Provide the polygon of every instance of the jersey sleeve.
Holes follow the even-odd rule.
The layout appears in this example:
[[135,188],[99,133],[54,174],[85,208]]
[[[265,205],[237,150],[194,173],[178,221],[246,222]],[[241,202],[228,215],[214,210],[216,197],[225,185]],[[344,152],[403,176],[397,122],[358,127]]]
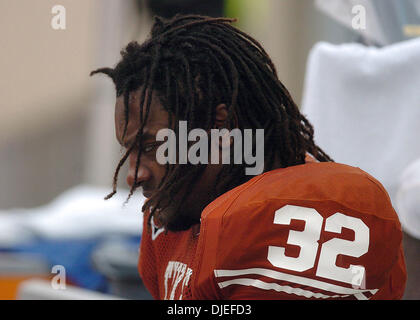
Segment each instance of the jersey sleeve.
[[373,184],[366,189],[352,191],[353,200],[349,202],[336,201],[337,197],[312,196],[307,196],[294,192],[295,197],[272,197],[268,195],[251,196],[246,192],[238,196],[221,210],[208,214],[202,223],[203,237],[199,245],[199,251],[202,255],[197,270],[197,277],[195,281],[195,299],[265,299],[400,299],[404,291],[406,278],[404,258],[402,248],[402,232],[397,216],[386,194]]

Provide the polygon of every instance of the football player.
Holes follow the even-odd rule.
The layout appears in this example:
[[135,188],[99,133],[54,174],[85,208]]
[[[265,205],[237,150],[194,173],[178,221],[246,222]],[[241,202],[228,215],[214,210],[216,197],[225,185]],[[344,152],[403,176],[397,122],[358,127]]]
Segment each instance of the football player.
[[[280,81],[272,61],[258,42],[231,25],[232,19],[179,15],[169,20],[156,18],[149,38],[142,45],[132,41],[121,53],[123,59],[113,68],[102,68],[91,72],[107,74],[116,86],[115,122],[117,139],[126,150],[115,171],[113,191],[107,198],[115,194],[119,170],[128,159],[129,166],[127,182],[131,188],[130,196],[140,186],[147,200],[143,207],[144,221],[138,270],[149,292],[158,299],[400,299],[404,292],[406,276],[400,223],[387,194],[380,182],[358,168],[336,163],[314,143],[314,129],[300,112],[288,91]],[[156,136],[160,130],[169,128],[177,131],[180,121],[186,121],[189,130],[199,128],[209,133],[212,129],[264,129],[264,141],[254,140],[253,151],[258,143],[264,143],[264,173],[254,176],[245,174],[246,163],[193,163],[162,164],[157,161],[157,152],[162,143]]]

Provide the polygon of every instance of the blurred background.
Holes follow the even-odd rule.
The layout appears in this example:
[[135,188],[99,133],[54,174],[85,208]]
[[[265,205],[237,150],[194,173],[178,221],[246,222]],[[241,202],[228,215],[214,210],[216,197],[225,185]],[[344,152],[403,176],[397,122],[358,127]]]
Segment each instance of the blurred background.
[[[0,0],[0,97],[0,299],[60,298],[104,298],[149,299],[136,270],[142,222],[141,207],[144,198],[139,194],[123,207],[127,193],[123,170],[120,175],[120,192],[111,201],[103,202],[103,197],[111,191],[112,176],[122,152],[116,141],[113,121],[115,96],[113,83],[105,77],[89,78],[90,71],[99,67],[116,65],[121,48],[132,40],[143,41],[149,33],[153,14],[169,17],[177,13],[196,13],[240,18],[236,25],[260,41],[274,61],[280,78],[314,126],[316,142],[337,161],[360,167],[383,182],[402,221],[404,232],[404,245],[409,275],[405,299],[420,299],[420,162],[420,148],[417,141],[420,136],[420,60],[420,0],[258,0],[92,0],[88,1],[16,0]],[[57,23],[65,29],[55,29],[57,4],[66,17]],[[50,281],[67,284],[67,290],[51,290]]]

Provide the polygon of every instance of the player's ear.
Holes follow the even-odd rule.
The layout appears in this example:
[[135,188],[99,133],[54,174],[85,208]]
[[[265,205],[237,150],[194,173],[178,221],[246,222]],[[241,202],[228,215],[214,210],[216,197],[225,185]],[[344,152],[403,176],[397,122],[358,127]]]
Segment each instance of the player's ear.
[[224,133],[223,132],[223,136],[220,136],[219,143],[219,149],[228,148],[232,145],[233,141],[233,138],[226,139],[226,134],[228,137],[230,131],[237,127],[237,125],[236,116],[235,116],[233,121],[228,121],[229,113],[228,108],[225,103],[224,105],[223,103],[217,106],[215,112],[215,122],[213,128],[221,130],[222,129],[227,129],[228,131]]
[[214,128],[216,128],[220,129],[225,127],[226,125],[226,121],[228,117],[228,110],[226,104],[220,104],[216,107],[215,114],[215,119]]

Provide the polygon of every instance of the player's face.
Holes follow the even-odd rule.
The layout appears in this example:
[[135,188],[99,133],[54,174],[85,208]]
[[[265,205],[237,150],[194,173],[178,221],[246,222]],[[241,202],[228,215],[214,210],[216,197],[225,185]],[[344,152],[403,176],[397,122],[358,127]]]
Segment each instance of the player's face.
[[[169,126],[169,113],[165,111],[157,96],[153,94],[148,117],[141,140],[140,147],[143,151],[140,157],[140,162],[137,174],[137,182],[142,186],[144,197],[149,198],[157,188],[164,176],[166,171],[165,166],[158,163],[156,157],[156,151],[160,143],[156,141],[156,135],[160,129],[167,129]],[[115,112],[116,137],[120,144],[127,148],[134,142],[141,123],[139,119],[140,115],[139,106],[141,93],[141,89],[130,93],[129,104],[129,119],[125,138],[123,139],[125,121],[124,108],[124,97],[117,98]],[[196,184],[192,193],[183,204],[182,209],[186,215],[200,217],[201,212],[208,203],[212,201],[210,195],[218,173],[221,169],[221,165],[212,164],[207,166],[204,172]],[[129,168],[126,181],[129,186],[133,186],[135,178],[135,171],[138,152],[138,147],[131,152],[129,159]],[[222,111],[222,115],[226,116],[224,111]]]
[[[142,186],[144,196],[148,198],[158,186],[165,173],[165,166],[159,164],[156,160],[156,150],[158,146],[156,139],[157,132],[161,129],[168,128],[169,118],[169,114],[164,110],[157,97],[153,94],[150,108],[150,112],[141,139],[140,145],[133,150],[128,158],[129,166],[126,182],[131,188],[135,180],[135,172],[138,153],[140,147],[143,151],[140,158],[140,163],[137,175],[137,182]],[[117,98],[115,110],[115,118],[116,136],[119,143],[123,146],[127,148],[135,141],[137,133],[140,127],[140,103],[141,89],[131,93],[129,99],[129,118],[126,135],[123,140],[123,136],[125,121],[124,100],[123,96]]]

